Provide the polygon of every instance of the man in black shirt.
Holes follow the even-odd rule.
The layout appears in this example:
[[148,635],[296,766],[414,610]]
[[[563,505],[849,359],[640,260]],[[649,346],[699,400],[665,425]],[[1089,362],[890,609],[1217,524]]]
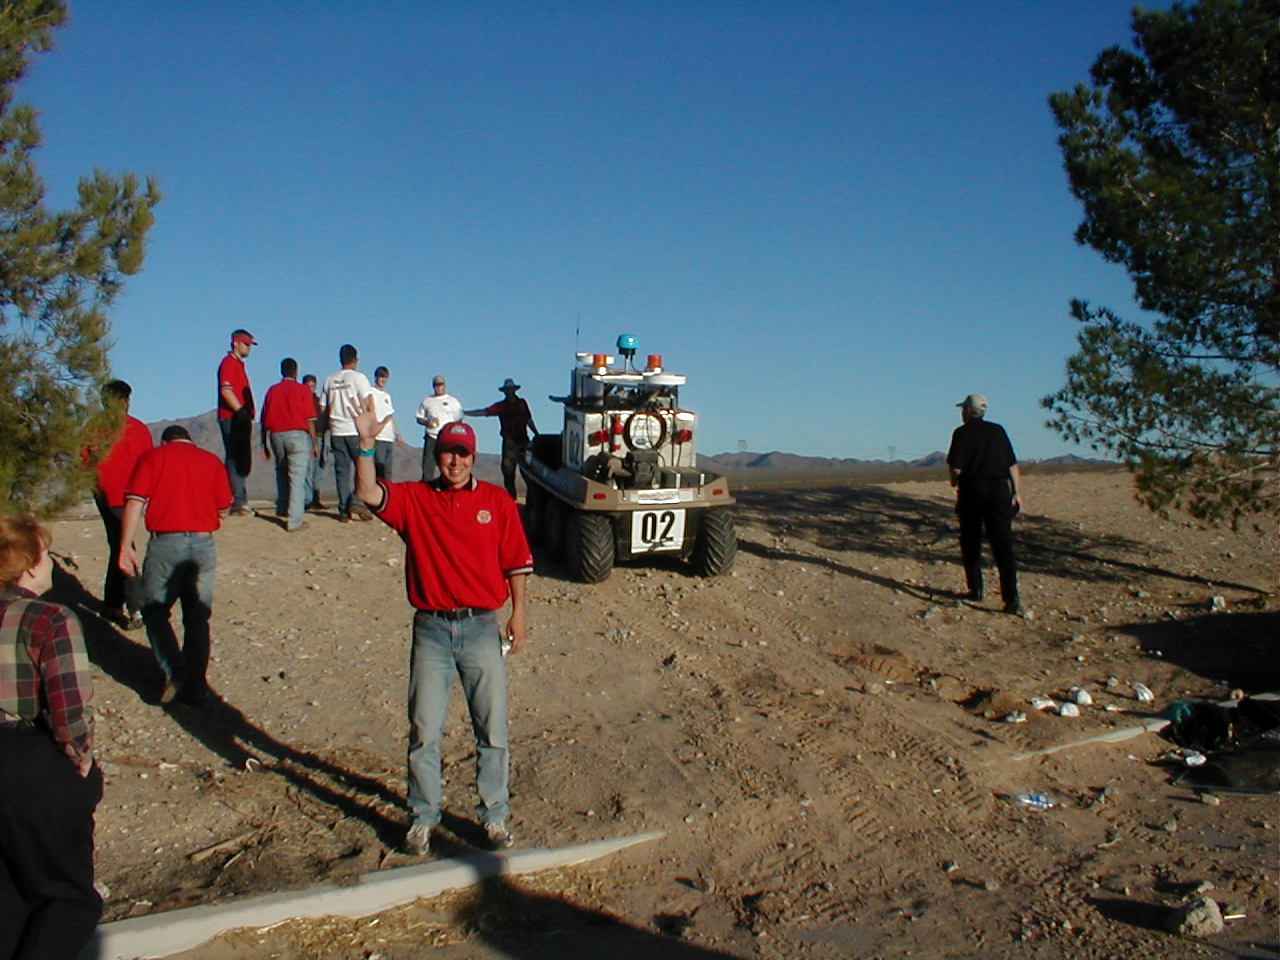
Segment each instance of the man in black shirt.
[[1000,575],[1001,591],[1005,612],[1021,615],[1023,611],[1019,596],[1011,527],[1012,519],[1023,508],[1020,471],[1008,436],[1002,426],[985,421],[988,403],[984,395],[971,394],[961,402],[962,426],[954,430],[947,458],[952,486],[957,488],[957,512],[960,522],[961,551],[970,601],[980,601],[983,597],[981,545],[984,526]]

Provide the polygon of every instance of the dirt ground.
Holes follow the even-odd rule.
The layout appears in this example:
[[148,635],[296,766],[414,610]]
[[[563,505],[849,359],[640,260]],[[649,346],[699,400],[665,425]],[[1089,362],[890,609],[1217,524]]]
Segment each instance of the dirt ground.
[[[741,546],[733,576],[699,581],[671,562],[622,567],[602,586],[576,585],[545,563],[531,582],[531,648],[512,662],[513,824],[519,847],[551,847],[660,829],[666,838],[586,866],[486,885],[360,921],[292,922],[265,932],[239,932],[182,955],[190,959],[413,957],[1160,957],[1280,957],[1280,801],[1222,792],[1217,806],[1172,781],[1168,742],[1153,734],[1026,759],[1021,754],[1135,724],[1181,697],[1280,689],[1280,546],[1276,531],[1206,529],[1184,518],[1159,520],[1135,505],[1124,472],[1028,475],[1029,515],[1017,524],[1026,621],[1001,613],[993,570],[985,605],[964,604],[951,491],[939,482],[742,493],[736,512]],[[159,678],[142,634],[116,632],[95,616],[106,549],[99,521],[89,513],[57,523],[54,548],[74,561],[57,592],[80,605],[97,675],[99,757],[108,780],[97,818],[97,860],[110,920],[335,879],[416,862],[402,853],[408,631],[401,544],[380,522],[341,525],[321,514],[304,533],[287,536],[272,517],[231,518],[220,533],[211,681],[220,699],[205,708],[156,706]],[[446,851],[475,841],[473,746],[460,694],[454,696],[446,748]],[[1202,881],[1233,919],[1209,944],[1162,932],[1163,916]],[[1078,719],[1037,712],[1026,701],[1076,686],[1093,693]],[[1022,808],[1010,798],[1024,790],[1047,792],[1058,804],[1048,812]],[[1154,705],[1137,702],[1133,681],[1155,691]],[[1027,713],[1027,723],[1002,722],[1013,709]]]

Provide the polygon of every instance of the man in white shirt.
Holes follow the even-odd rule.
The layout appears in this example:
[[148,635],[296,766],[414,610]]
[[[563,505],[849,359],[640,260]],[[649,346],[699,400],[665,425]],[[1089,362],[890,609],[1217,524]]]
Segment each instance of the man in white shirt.
[[403,446],[404,442],[395,425],[393,417],[395,411],[391,397],[386,387],[390,377],[390,370],[384,366],[378,366],[374,372],[374,382],[371,392],[374,399],[374,412],[378,422],[386,423],[376,435],[374,461],[376,478],[391,480],[390,471],[393,449],[395,445]]
[[426,396],[422,401],[418,409],[416,419],[425,429],[422,463],[423,480],[434,480],[437,472],[435,453],[436,441],[441,430],[448,424],[462,419],[463,415],[460,401],[447,393],[445,376],[438,374],[433,378],[433,393]]
[[342,369],[327,378],[322,389],[321,404],[326,414],[330,433],[338,500],[339,522],[348,522],[354,517],[361,520],[371,520],[372,516],[362,504],[353,504],[356,457],[360,455],[360,445],[355,420],[373,390],[367,377],[356,369],[358,362],[358,353],[355,347],[345,343],[338,352]]

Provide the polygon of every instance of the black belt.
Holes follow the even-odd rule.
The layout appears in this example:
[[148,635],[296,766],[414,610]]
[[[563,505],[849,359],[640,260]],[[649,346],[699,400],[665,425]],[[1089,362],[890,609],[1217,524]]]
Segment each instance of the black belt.
[[421,611],[430,616],[451,621],[457,621],[492,613],[492,610],[469,607],[462,607],[448,610],[427,610]]

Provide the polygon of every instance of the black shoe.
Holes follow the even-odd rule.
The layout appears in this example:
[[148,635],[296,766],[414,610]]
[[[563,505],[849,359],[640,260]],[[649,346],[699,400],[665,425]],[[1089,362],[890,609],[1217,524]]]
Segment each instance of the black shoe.
[[982,588],[968,590],[964,597],[965,600],[971,602],[981,602],[984,598],[984,593]]
[[319,511],[325,509],[323,504],[317,497],[309,503],[306,508],[309,511]]
[[1005,603],[1004,608],[1004,612],[1017,616],[1024,616],[1024,608],[1019,598],[1015,597]]

